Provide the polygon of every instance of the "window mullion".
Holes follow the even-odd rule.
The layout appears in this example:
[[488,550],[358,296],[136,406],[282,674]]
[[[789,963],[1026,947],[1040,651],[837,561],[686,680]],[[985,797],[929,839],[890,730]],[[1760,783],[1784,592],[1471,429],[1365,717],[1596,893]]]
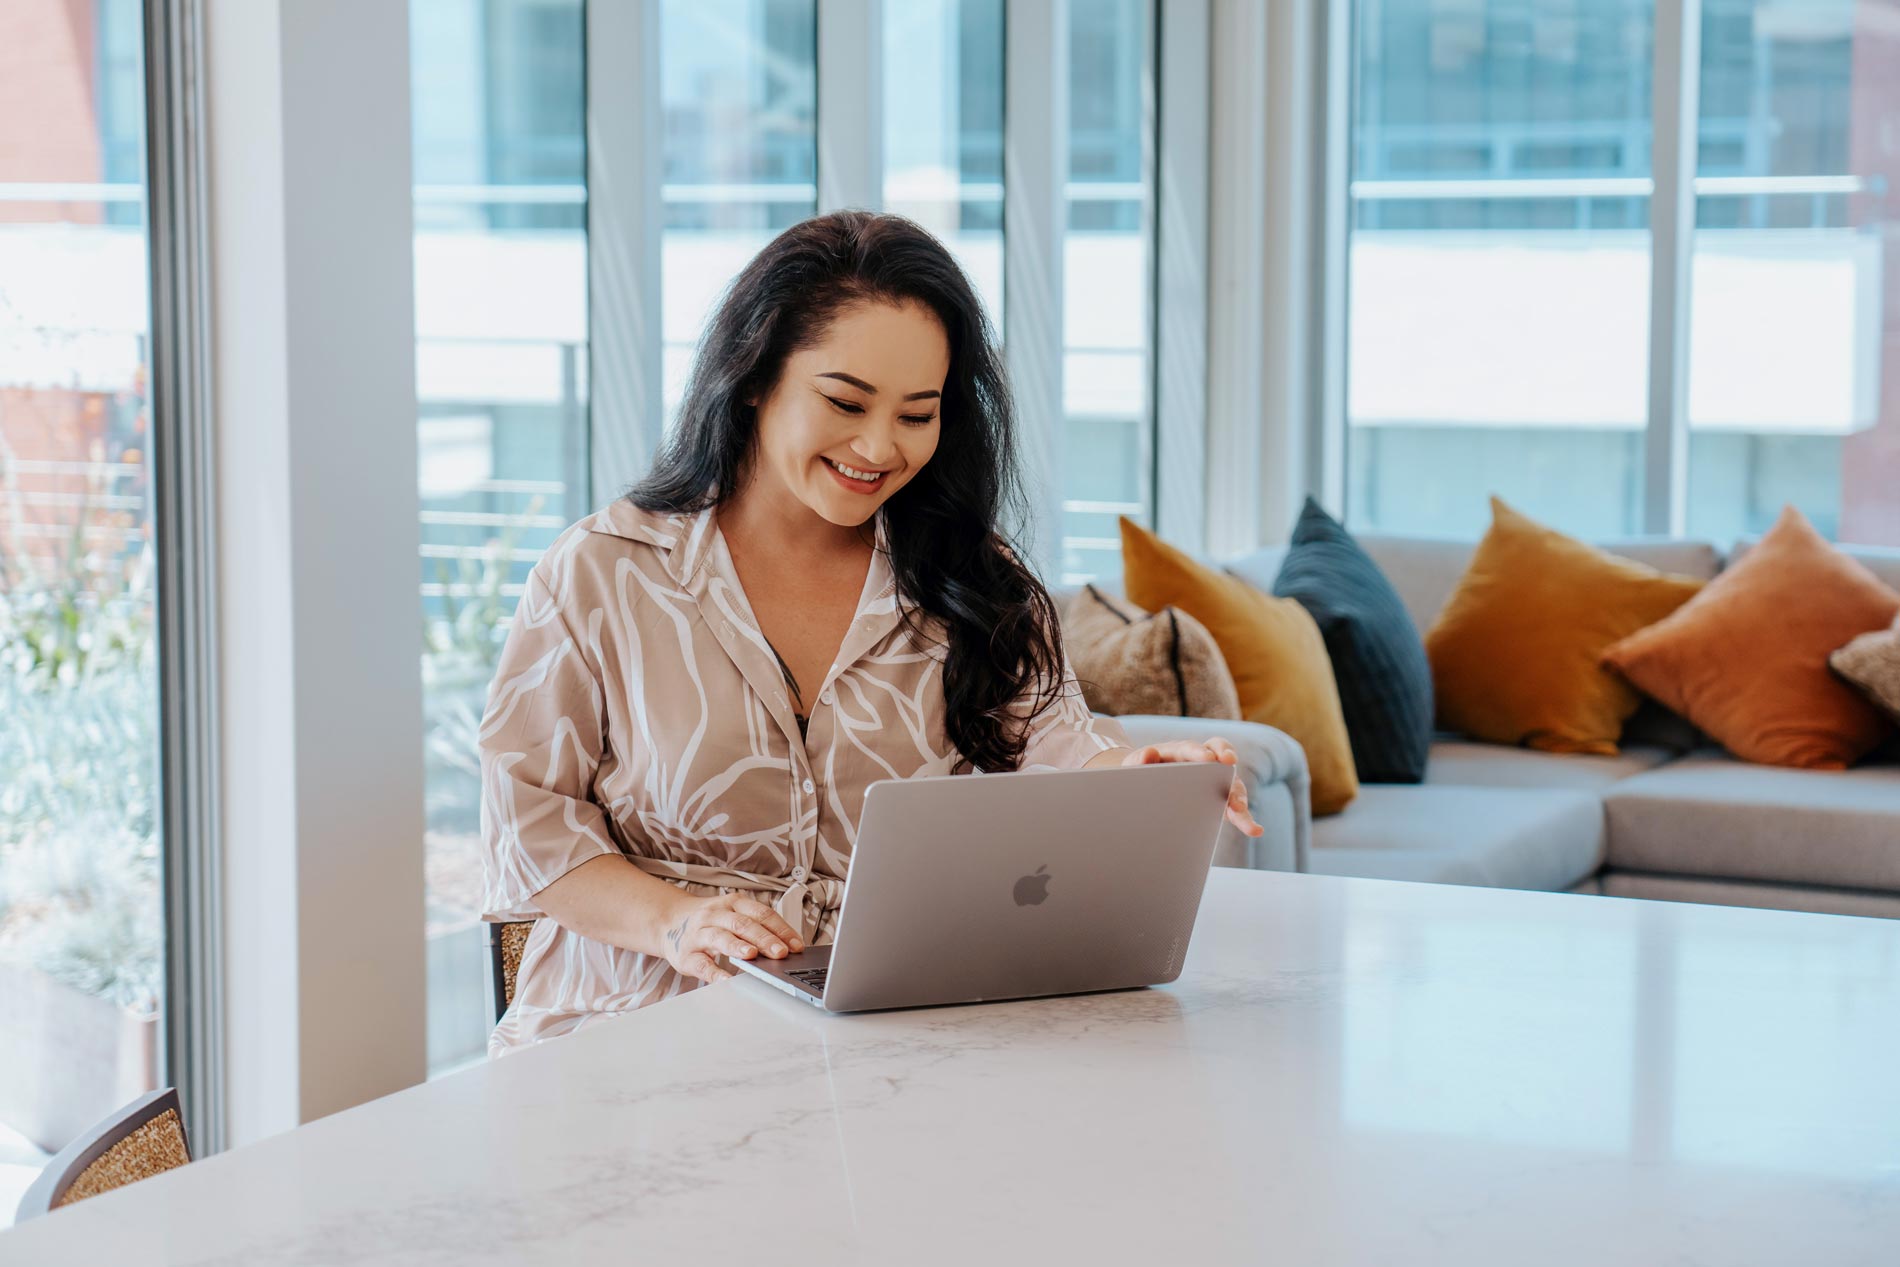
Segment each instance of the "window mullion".
[[1688,342],[1695,215],[1701,0],[1659,0],[1656,12],[1652,101],[1651,275],[1649,312],[1648,387],[1644,456],[1643,531],[1652,534],[1678,536],[1686,532],[1688,444]]
[[211,409],[209,245],[205,149],[202,15],[199,0],[151,0],[145,11],[148,203],[154,486],[159,601],[161,834],[166,946],[163,1008],[166,1081],[177,1087],[196,1154],[216,1153],[225,1146],[221,843],[218,766],[219,668],[217,617],[215,452]]

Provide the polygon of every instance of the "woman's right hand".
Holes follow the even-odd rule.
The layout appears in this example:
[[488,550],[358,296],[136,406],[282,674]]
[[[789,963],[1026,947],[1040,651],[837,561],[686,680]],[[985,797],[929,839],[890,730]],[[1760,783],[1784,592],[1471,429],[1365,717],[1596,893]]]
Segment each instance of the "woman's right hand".
[[687,895],[685,904],[676,908],[663,935],[664,955],[672,966],[683,975],[711,983],[735,975],[717,964],[719,954],[735,960],[765,955],[776,959],[803,950],[802,940],[773,908],[751,896],[734,893],[704,897]]

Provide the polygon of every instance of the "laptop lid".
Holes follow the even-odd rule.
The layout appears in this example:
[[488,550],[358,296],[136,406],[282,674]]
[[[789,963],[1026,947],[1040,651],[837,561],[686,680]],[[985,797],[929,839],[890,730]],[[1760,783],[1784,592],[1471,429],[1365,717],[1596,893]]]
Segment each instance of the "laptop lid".
[[1163,983],[1178,977],[1218,838],[1234,768],[1219,763],[1173,763],[1091,770],[924,777],[876,782],[868,790],[830,961],[823,1006],[834,1012],[1099,991]]

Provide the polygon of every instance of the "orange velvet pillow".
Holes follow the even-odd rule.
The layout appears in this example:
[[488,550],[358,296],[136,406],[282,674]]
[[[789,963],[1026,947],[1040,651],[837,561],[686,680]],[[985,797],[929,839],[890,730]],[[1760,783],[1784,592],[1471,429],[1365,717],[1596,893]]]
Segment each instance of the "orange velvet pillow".
[[1276,598],[1235,577],[1204,566],[1125,517],[1121,521],[1125,594],[1132,602],[1151,611],[1173,606],[1195,618],[1211,633],[1233,675],[1242,718],[1279,728],[1305,748],[1311,782],[1311,806],[1313,815],[1337,814],[1357,795],[1358,783],[1337,686],[1324,640],[1314,619],[1297,600]]
[[1884,736],[1888,724],[1868,700],[1829,671],[1829,654],[1857,635],[1885,627],[1900,609],[1900,597],[1857,561],[1835,549],[1790,505],[1763,539],[1671,617],[1618,643],[1607,652],[1603,662],[1712,736],[1737,757],[1758,763],[1816,769],[1843,769],[1873,749]]
[[1703,582],[1617,557],[1537,523],[1492,497],[1493,522],[1424,642],[1432,668],[1440,725],[1475,739],[1554,752],[1615,755],[1623,724],[1641,704],[1641,695],[1598,663],[1604,651],[1624,637],[1668,615],[1697,593]]

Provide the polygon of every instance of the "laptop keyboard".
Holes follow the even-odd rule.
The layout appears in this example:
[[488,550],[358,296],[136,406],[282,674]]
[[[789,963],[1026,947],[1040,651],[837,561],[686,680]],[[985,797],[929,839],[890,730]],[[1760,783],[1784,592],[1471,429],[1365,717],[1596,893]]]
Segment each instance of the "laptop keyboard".
[[827,966],[818,968],[788,971],[786,975],[803,985],[815,993],[823,994],[828,971]]

